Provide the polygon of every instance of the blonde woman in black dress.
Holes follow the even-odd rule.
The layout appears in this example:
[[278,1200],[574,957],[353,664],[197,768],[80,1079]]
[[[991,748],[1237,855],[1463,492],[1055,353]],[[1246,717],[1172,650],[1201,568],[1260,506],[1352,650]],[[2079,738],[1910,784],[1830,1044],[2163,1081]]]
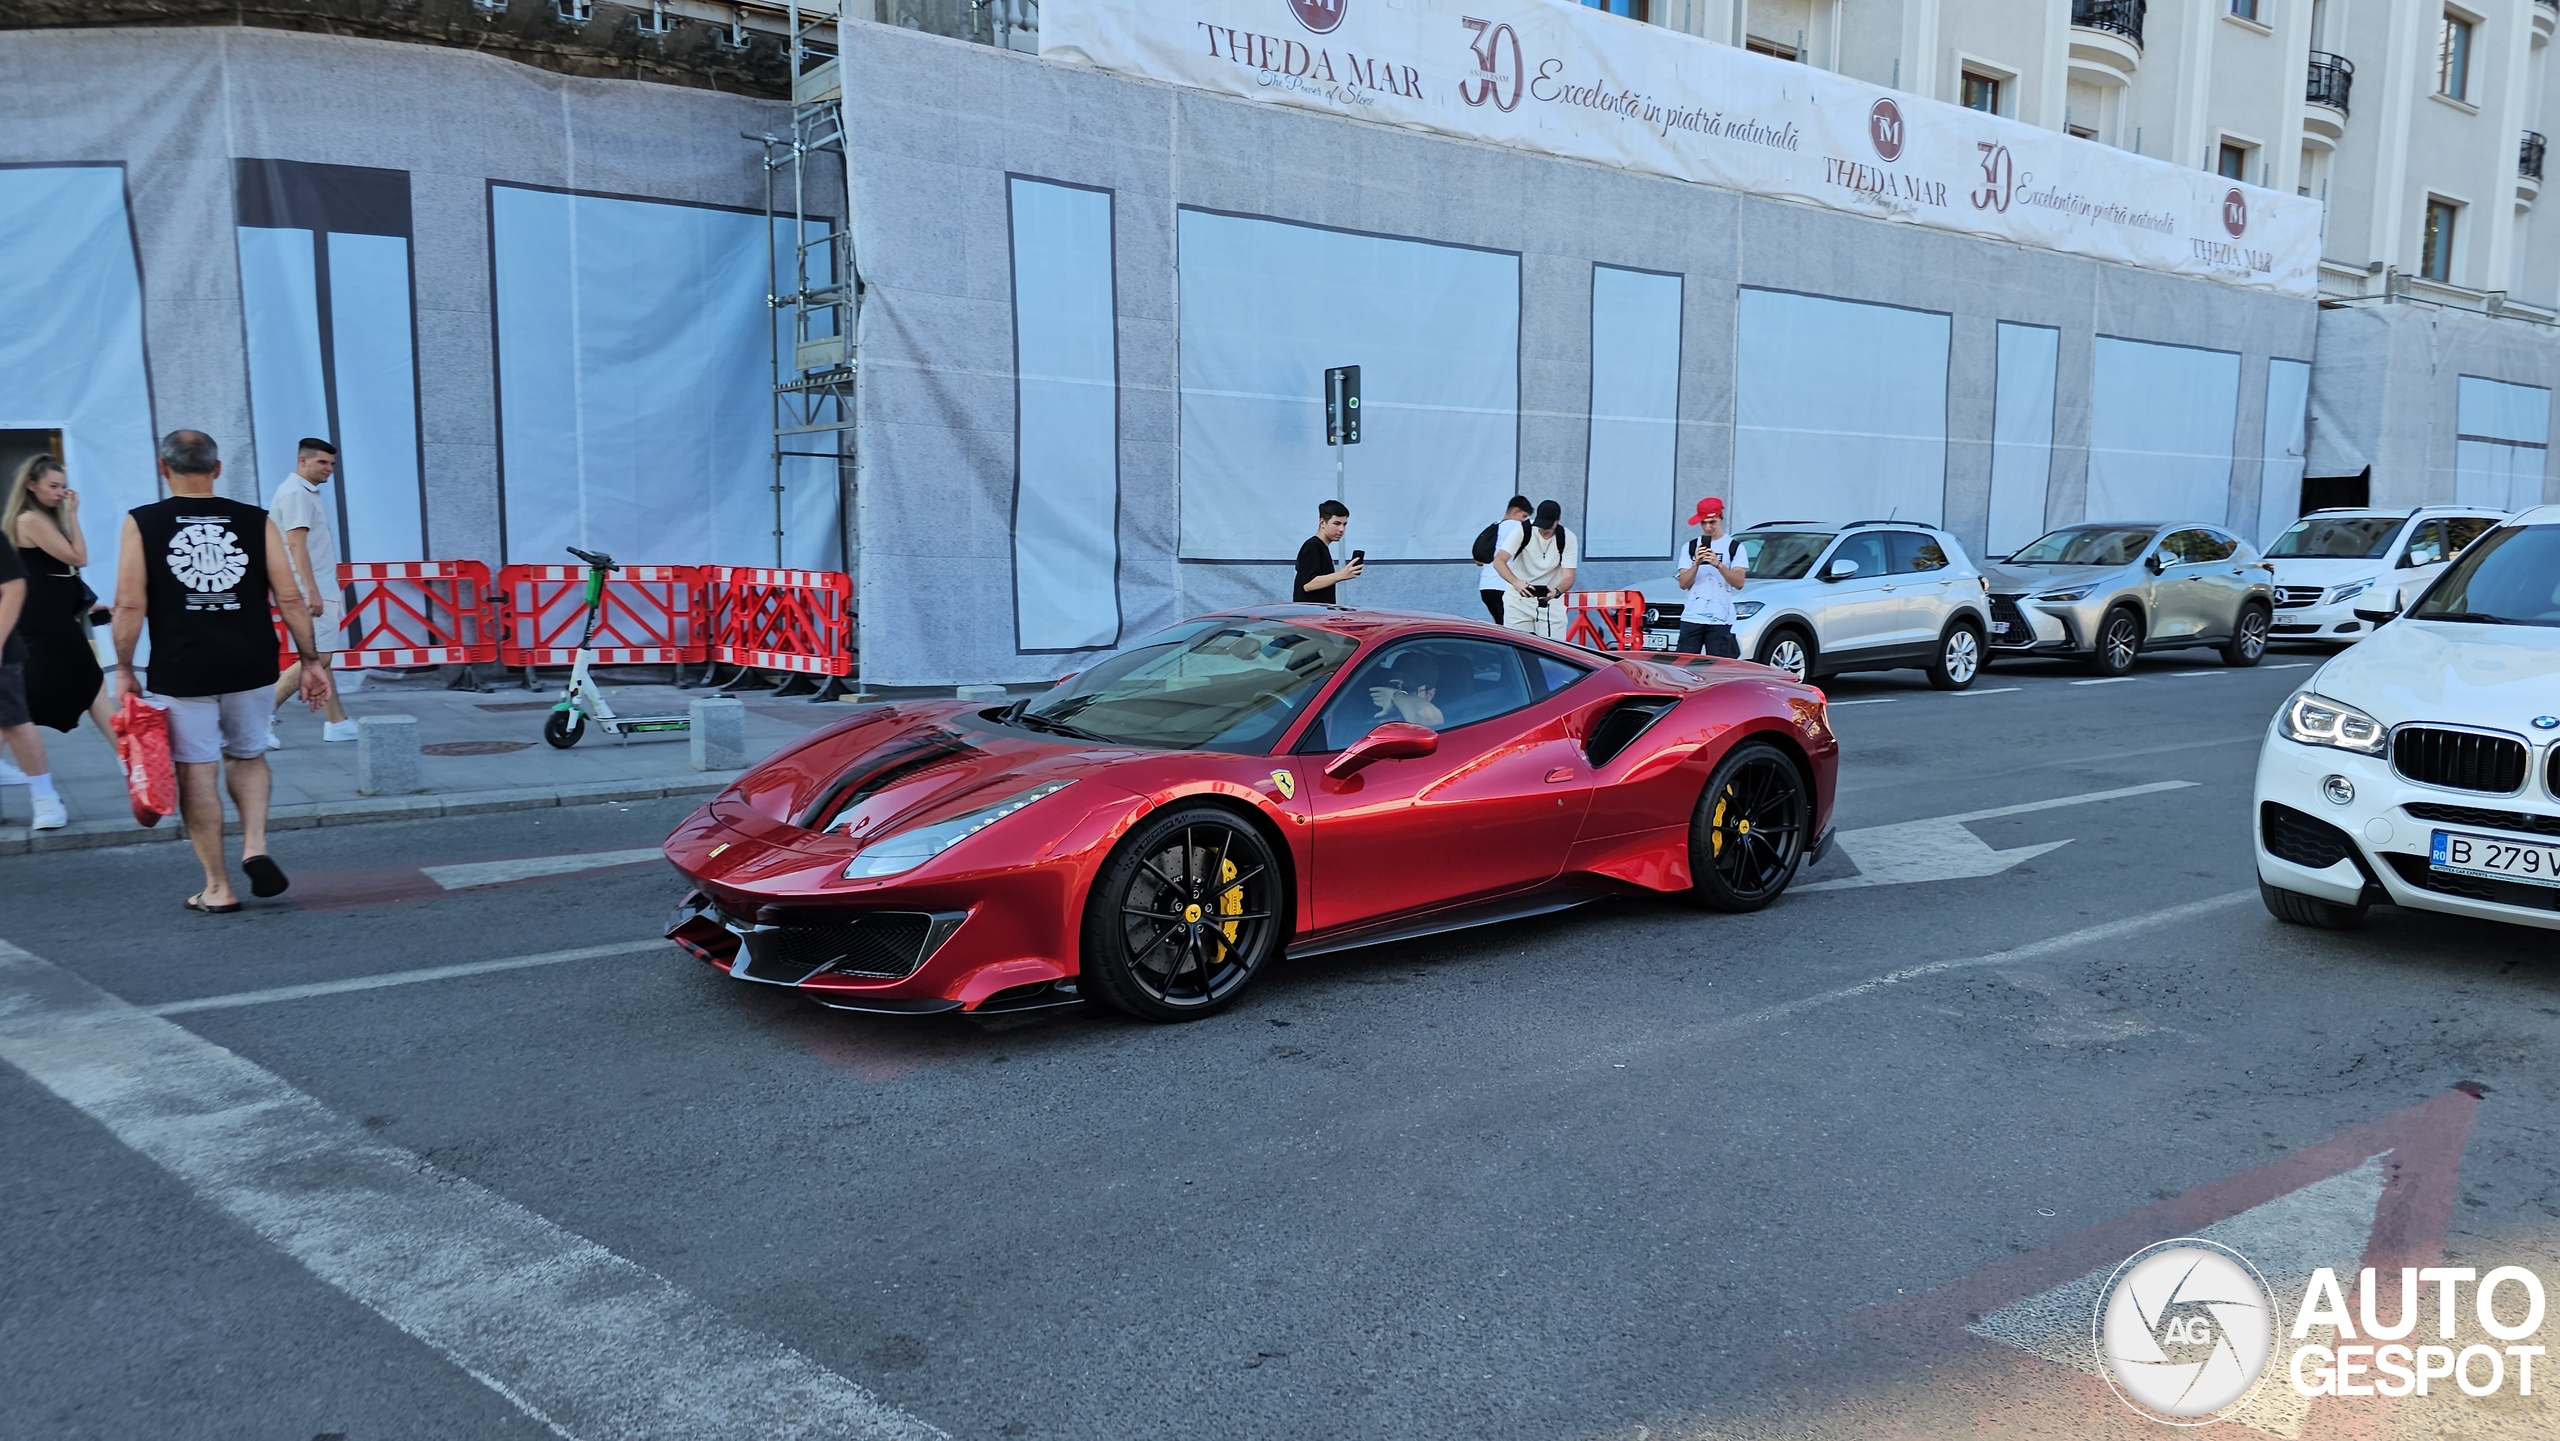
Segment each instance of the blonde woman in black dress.
[[80,520],[78,493],[69,487],[61,460],[51,455],[37,455],[20,466],[0,507],[0,535],[17,548],[28,577],[28,596],[18,629],[30,650],[25,671],[29,710],[36,724],[69,733],[85,712],[111,747],[115,745],[102,670],[91,639],[87,612],[93,601],[79,571],[89,562]]

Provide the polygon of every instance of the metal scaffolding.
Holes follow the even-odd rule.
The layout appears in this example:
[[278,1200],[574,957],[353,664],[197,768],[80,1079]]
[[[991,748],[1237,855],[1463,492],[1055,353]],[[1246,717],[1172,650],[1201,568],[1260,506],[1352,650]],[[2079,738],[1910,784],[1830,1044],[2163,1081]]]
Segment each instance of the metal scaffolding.
[[[842,48],[842,8],[792,2],[785,9],[788,22],[787,58],[794,85],[788,133],[747,136],[764,147],[766,216],[773,235],[768,301],[777,321],[773,361],[773,434],[774,564],[785,565],[786,467],[792,458],[830,459],[836,466],[845,570],[858,576],[854,435],[861,288],[852,247],[851,202],[838,58]],[[828,699],[841,692],[841,682],[830,679],[818,698]],[[830,216],[822,207],[839,196],[846,214]]]

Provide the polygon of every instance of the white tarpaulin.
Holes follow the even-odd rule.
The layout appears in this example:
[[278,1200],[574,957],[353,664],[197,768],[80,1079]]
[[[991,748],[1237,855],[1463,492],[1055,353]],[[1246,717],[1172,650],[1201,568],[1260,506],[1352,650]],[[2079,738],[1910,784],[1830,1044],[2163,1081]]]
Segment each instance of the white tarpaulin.
[[1943,514],[1947,447],[1947,383],[1951,322],[1946,314],[1745,287],[1739,305],[1733,503],[1742,526],[1781,519],[1838,525],[1865,519],[1903,519],[1937,525]]
[[1422,128],[1875,216],[2308,297],[2315,293],[2321,204],[1954,105],[1918,97],[1552,0],[1047,0],[1040,19],[1042,57],[1335,114]]

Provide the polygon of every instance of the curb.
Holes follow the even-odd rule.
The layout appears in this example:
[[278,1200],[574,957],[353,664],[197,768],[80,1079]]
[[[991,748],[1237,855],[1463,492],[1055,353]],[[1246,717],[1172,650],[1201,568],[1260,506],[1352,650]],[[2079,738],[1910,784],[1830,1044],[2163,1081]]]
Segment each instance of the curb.
[[[707,795],[725,788],[742,772],[715,772],[679,782],[611,782],[432,795],[385,797],[273,806],[268,829],[279,831],[603,803]],[[76,822],[61,829],[37,833],[24,826],[0,826],[0,856],[82,850],[186,840],[185,828],[172,816],[154,828],[142,829],[128,819]],[[225,835],[239,835],[239,823],[226,820]]]

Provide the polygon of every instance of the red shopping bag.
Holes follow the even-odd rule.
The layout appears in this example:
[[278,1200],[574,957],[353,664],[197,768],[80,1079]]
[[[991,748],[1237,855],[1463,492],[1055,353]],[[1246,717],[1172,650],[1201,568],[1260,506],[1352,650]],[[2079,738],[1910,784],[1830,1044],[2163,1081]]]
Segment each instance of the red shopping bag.
[[177,785],[169,742],[167,713],[143,701],[137,694],[128,691],[110,721],[117,738],[117,750],[126,774],[132,811],[138,823],[146,828],[156,826],[159,820],[177,810]]

